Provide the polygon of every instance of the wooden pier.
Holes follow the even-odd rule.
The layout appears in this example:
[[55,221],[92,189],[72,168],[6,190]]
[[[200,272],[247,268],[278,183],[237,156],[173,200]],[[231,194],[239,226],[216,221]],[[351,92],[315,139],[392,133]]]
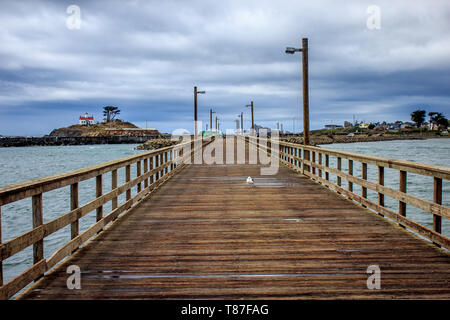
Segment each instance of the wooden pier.
[[[0,256],[2,260],[30,245],[34,245],[34,266],[0,287],[2,299],[9,298],[33,280],[38,280],[18,295],[18,299],[392,299],[450,299],[450,254],[443,247],[448,249],[449,239],[441,234],[441,217],[449,218],[449,208],[442,206],[442,179],[449,179],[450,169],[346,153],[285,143],[278,145],[262,140],[256,143],[246,139],[247,150],[257,148],[275,153],[281,164],[276,175],[261,175],[262,164],[180,164],[170,159],[183,153],[173,147],[166,148],[67,174],[0,189],[0,206],[27,196],[32,198],[35,217],[42,213],[39,195],[48,190],[71,185],[72,210],[57,221],[43,223],[36,219],[35,227],[28,233],[0,245]],[[406,183],[406,172],[418,172],[435,180],[434,202],[418,199],[404,192],[383,187],[383,181],[362,183],[364,188],[375,188],[382,196],[376,204],[367,200],[367,189],[360,195],[353,194],[353,185],[365,180],[340,171],[341,159],[337,163],[337,168],[328,167],[332,155],[351,161],[362,161],[366,170],[368,165],[393,168],[402,165],[399,176]],[[96,200],[79,208],[76,184],[81,180],[93,178],[101,185],[101,174],[116,170],[113,179],[117,179],[117,170],[123,167],[127,178],[125,187],[114,184],[111,193],[103,195],[98,191]],[[403,205],[399,205],[399,212],[394,212],[384,207],[384,195],[401,198],[401,203],[414,204],[436,215],[433,231],[406,218]],[[72,240],[47,260],[41,254],[42,238],[68,224],[72,224]],[[66,270],[69,265],[78,265],[81,271],[81,289],[68,290],[66,283],[68,276]],[[84,233],[78,234],[76,223],[80,217],[93,210],[97,210],[98,222]],[[367,268],[374,265],[381,269],[381,289],[367,289]],[[115,201],[112,212],[104,216],[100,206],[109,201]],[[127,192],[127,201],[123,204],[117,203],[117,194]],[[130,179],[130,167],[133,163],[138,173],[136,179]],[[336,184],[330,183],[331,173],[341,177]],[[253,178],[254,184],[245,183],[248,176]],[[344,178],[349,181],[348,188],[343,188]],[[132,197],[130,189],[136,187],[136,195]],[[420,234],[434,242],[425,240],[415,234]]]

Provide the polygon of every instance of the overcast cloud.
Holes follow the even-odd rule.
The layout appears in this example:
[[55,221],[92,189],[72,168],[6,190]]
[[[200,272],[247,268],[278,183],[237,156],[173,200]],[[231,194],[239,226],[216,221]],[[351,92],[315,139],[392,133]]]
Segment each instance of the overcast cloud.
[[[0,1],[0,135],[46,135],[54,128],[76,123],[79,115],[88,112],[102,120],[102,106],[113,105],[122,109],[121,118],[142,126],[155,127],[166,133],[181,127],[192,130],[194,84],[208,93],[199,97],[199,120],[208,121],[210,107],[215,110],[222,123],[221,128],[234,128],[236,116],[243,110],[246,128],[250,125],[249,110],[244,106],[254,100],[256,124],[274,127],[279,120],[287,130],[292,130],[293,118],[298,132],[301,97],[301,54],[285,55],[285,46],[301,46],[301,37],[309,37],[309,59],[311,128],[318,129],[329,123],[342,124],[346,120],[380,121],[409,120],[410,112],[420,107],[450,116],[450,2],[446,0],[422,1],[407,0],[389,1],[225,1]],[[70,29],[66,26],[68,5],[77,5],[81,10],[81,29]],[[366,25],[369,5],[377,5],[381,11],[381,29],[369,30]]]

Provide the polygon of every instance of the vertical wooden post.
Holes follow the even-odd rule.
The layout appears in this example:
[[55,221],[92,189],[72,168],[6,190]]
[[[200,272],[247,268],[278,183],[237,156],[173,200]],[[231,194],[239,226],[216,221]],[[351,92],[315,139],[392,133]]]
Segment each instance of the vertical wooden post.
[[[0,286],[4,285],[3,284],[3,267],[2,260],[0,260]],[[2,243],[2,222],[1,224],[2,219],[1,206],[0,207],[0,246]]]
[[[312,158],[311,162],[314,163],[315,163],[316,159],[316,152],[312,152]],[[314,166],[310,166],[312,167],[312,172],[315,176],[316,170],[316,168]]]
[[[434,177],[434,202],[440,205],[442,204],[442,180],[443,179]],[[433,215],[433,219],[434,231],[441,233],[441,223],[442,217],[437,215]]]
[[[136,166],[136,171],[137,177],[140,177],[141,175],[141,161],[137,161]],[[138,183],[137,186],[137,193],[139,193],[142,189],[142,183]]]
[[[337,160],[337,169],[340,173],[341,172],[342,166],[342,161],[341,157],[338,157]],[[337,176],[337,185],[340,186],[341,186],[341,184],[342,180],[340,176]]]
[[[353,160],[350,160],[349,158],[348,163],[348,174],[353,176]],[[353,192],[353,183],[350,181],[348,181],[348,190],[351,192]]]
[[[146,158],[142,161],[144,161],[144,173],[145,175],[148,171],[148,160],[150,159]],[[148,186],[148,179],[147,177],[144,181],[144,188],[146,189]]]
[[[322,153],[319,152],[318,155],[318,164],[321,165],[322,165]],[[320,169],[318,170],[319,176],[321,179],[322,177],[322,169]]]
[[[42,197],[42,193],[32,196],[32,207],[33,225],[33,229],[43,224],[43,216]],[[35,264],[44,258],[44,243],[43,239],[42,239],[33,244],[33,263]]]
[[[118,184],[118,180],[117,169],[116,169],[112,171],[111,180],[112,178],[111,185],[112,186],[111,189],[113,190],[117,188]],[[112,210],[116,209],[118,206],[118,197],[114,197],[112,200]]]
[[[96,178],[96,196],[97,198],[101,196],[102,196],[102,175],[98,175]],[[97,222],[101,220],[103,216],[103,206],[101,206],[96,209],[96,220]]]
[[[168,154],[167,150],[164,154],[164,164],[166,165],[168,162]],[[167,174],[168,172],[168,167],[165,167],[164,172],[164,174]]]
[[[79,206],[78,184],[79,183],[73,183],[75,184],[70,185],[70,209],[71,211],[77,209]],[[79,220],[77,217],[77,220],[71,223],[71,239],[73,239],[78,236],[79,232]]]
[[[434,177],[434,195],[433,193],[434,202],[440,205],[442,204],[442,180],[443,179]],[[441,227],[442,229],[442,217],[437,215],[433,214],[433,230],[438,233],[442,232]]]
[[173,171],[174,169],[174,149],[173,149],[169,151],[170,157],[170,159],[168,160],[172,161],[170,165],[170,171]]
[[[399,191],[406,193],[407,189],[407,172],[405,171],[400,170],[399,179]],[[399,201],[399,214],[403,216],[406,216],[406,203]]]
[[[362,163],[362,179],[367,180],[367,163]],[[366,187],[362,187],[362,196],[363,198],[367,198],[367,189]],[[365,206],[363,205],[363,207],[367,207]]]
[[[155,157],[155,168],[159,168],[160,167],[159,162],[160,156],[158,153]],[[156,181],[159,180],[160,176],[160,172],[161,171],[157,170],[156,175]],[[193,150],[192,148],[191,150]],[[191,155],[192,157],[192,154]]]
[[[149,170],[152,171],[154,167],[154,157],[152,156],[149,158],[150,162]],[[154,182],[154,174],[151,174],[150,179],[150,187]]]
[[[325,156],[325,167],[328,168],[329,166],[329,156],[327,153]],[[329,173],[327,170],[325,173],[325,179],[328,180],[329,180]]]
[[[125,169],[126,169],[125,176],[126,183],[130,181],[131,173],[131,166],[129,165],[127,165]],[[130,200],[131,198],[131,188],[128,188],[126,192],[126,201]]]
[[[380,166],[378,166],[378,184],[382,186],[384,186],[384,167]],[[382,193],[378,193],[378,205],[380,206],[384,206],[384,194]]]

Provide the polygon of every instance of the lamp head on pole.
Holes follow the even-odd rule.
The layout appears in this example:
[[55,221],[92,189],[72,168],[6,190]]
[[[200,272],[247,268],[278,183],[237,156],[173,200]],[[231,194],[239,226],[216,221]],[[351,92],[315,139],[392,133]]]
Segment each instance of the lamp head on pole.
[[294,54],[296,52],[300,52],[303,50],[300,48],[287,47],[285,51],[286,54]]
[[197,91],[197,94],[204,94],[207,92],[205,91]]

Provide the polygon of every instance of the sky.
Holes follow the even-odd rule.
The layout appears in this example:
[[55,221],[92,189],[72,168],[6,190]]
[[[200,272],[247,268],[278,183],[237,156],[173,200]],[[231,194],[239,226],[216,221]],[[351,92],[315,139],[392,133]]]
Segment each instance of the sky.
[[223,129],[234,129],[237,116],[244,111],[244,128],[251,126],[250,110],[245,106],[254,100],[255,124],[275,128],[277,122],[283,123],[285,130],[302,131],[302,112],[301,53],[285,55],[285,47],[301,47],[301,38],[309,38],[309,81],[310,125],[312,129],[323,128],[325,124],[341,124],[354,119],[367,122],[410,120],[410,112],[419,109],[441,112],[450,118],[450,2],[446,0],[420,1],[415,0],[295,1],[278,0],[166,1],[75,1],[0,1],[0,135],[21,135],[38,136],[48,134],[54,129],[76,124],[80,115],[88,112],[101,122],[103,106],[113,105],[122,109],[119,118],[143,127],[154,128],[169,133],[177,129],[193,130],[193,86],[207,92],[198,97],[198,119],[208,123],[210,107],[215,111]]

